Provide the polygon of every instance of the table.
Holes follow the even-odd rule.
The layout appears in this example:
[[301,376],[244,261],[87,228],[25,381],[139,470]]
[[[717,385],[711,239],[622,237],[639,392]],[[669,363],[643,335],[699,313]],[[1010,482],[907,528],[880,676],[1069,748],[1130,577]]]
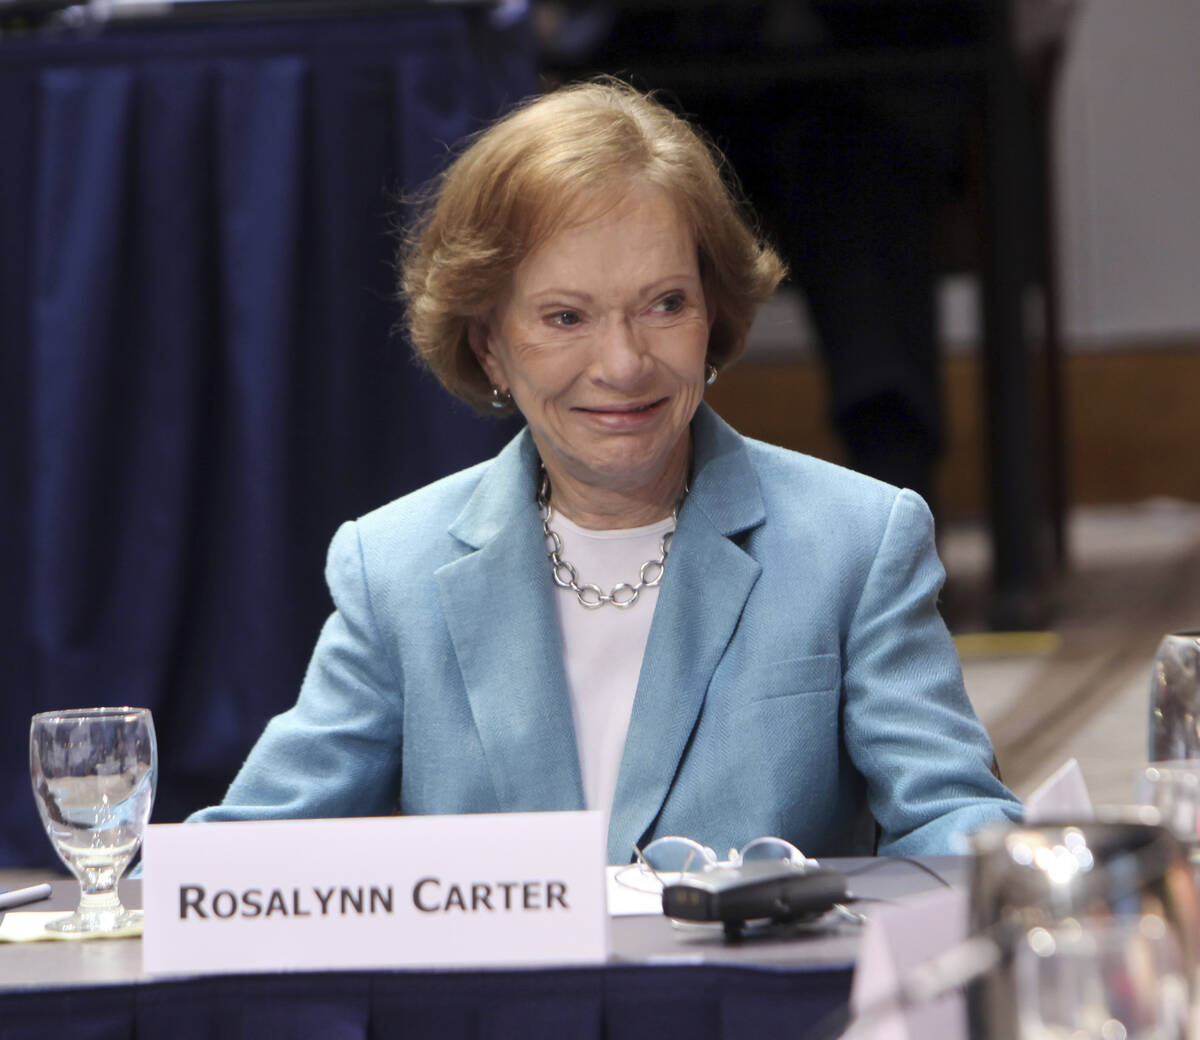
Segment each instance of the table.
[[[662,917],[621,917],[612,920],[612,957],[606,966],[594,968],[477,971],[308,973],[153,980],[142,973],[140,940],[0,946],[0,1039],[85,1036],[97,1040],[208,1037],[489,1037],[665,1040],[676,1035],[693,1040],[750,1036],[801,1037],[847,1003],[858,940],[857,927],[845,924],[799,936],[755,939],[732,945],[713,935],[677,931]],[[825,863],[851,875],[851,889],[859,896],[900,900],[938,886],[930,876],[904,860],[851,859]],[[920,860],[957,887],[967,884],[968,857],[930,857]],[[53,901],[38,908],[71,907],[77,890],[71,882],[56,882]],[[140,882],[124,882],[121,890],[128,906],[140,903]]]

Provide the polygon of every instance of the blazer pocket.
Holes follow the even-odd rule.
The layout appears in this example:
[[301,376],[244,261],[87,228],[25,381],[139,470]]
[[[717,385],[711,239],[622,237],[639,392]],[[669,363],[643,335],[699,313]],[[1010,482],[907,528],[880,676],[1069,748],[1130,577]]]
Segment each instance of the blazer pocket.
[[788,698],[836,691],[840,685],[840,660],[837,655],[825,654],[801,658],[795,658],[752,667],[743,673],[738,684],[736,712],[752,706]]

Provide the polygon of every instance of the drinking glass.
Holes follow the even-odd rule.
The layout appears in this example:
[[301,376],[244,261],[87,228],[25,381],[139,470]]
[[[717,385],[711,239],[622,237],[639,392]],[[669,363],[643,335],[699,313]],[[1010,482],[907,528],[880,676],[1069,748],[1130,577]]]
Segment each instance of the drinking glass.
[[1013,964],[1019,1040],[1184,1040],[1189,1036],[1190,988],[1186,958],[1163,917],[1149,913],[1072,919],[1029,929],[1014,950]]
[[1168,634],[1160,641],[1154,658],[1150,687],[1149,736],[1149,761],[1155,761],[1200,758],[1200,631],[1182,631]]
[[1138,804],[1153,807],[1160,813],[1162,825],[1170,829],[1189,852],[1194,863],[1197,858],[1196,854],[1200,846],[1200,758],[1151,762],[1140,769],[1135,778],[1135,797]]
[[975,934],[990,934],[1009,955],[968,988],[968,1007],[973,1036],[1016,1038],[1023,1040],[1172,1040],[1200,1036],[1187,1030],[1196,1003],[1200,942],[1200,908],[1195,881],[1183,846],[1151,810],[1121,811],[1110,818],[987,828],[973,834],[969,929]]
[[46,925],[51,930],[67,933],[101,933],[121,930],[141,921],[141,913],[124,909],[117,894],[117,883],[139,849],[152,806],[157,774],[156,738],[150,711],[144,708],[114,707],[43,712],[33,716],[30,734],[30,768],[35,799],[44,826],[57,853],[81,884],[81,900],[75,913]]

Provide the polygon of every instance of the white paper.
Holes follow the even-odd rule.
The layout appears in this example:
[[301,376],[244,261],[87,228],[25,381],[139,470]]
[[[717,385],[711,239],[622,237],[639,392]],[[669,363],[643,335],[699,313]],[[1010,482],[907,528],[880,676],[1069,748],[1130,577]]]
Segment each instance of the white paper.
[[960,889],[944,888],[909,899],[902,904],[872,905],[856,961],[851,994],[851,1008],[854,1016],[862,1016],[845,1035],[847,1040],[966,1040],[965,1000],[959,992],[925,1005],[906,1009],[893,1005],[903,973],[963,942],[967,932],[967,893]]
[[1090,820],[1093,815],[1093,809],[1086,783],[1076,758],[1070,758],[1036,788],[1025,801],[1025,822],[1031,825],[1053,819],[1084,821]]
[[659,915],[663,913],[661,884],[637,863],[621,866],[608,866],[607,871],[607,891],[608,911],[611,916]]
[[148,827],[144,844],[144,966],[147,973],[216,972],[599,963],[608,957],[608,921],[605,904],[605,837],[603,815],[594,811],[157,825]]
[[99,939],[115,939],[136,937],[142,934],[141,921],[114,932],[102,933],[65,933],[46,930],[51,921],[71,916],[71,911],[9,911],[0,923],[0,942],[18,943],[40,941],[85,941]]

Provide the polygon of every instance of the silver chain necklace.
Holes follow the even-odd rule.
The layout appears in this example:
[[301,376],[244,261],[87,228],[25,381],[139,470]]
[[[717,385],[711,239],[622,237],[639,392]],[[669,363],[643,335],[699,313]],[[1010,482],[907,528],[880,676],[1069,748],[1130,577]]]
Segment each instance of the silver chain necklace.
[[557,587],[574,591],[581,606],[593,610],[607,604],[626,610],[636,603],[643,589],[658,587],[661,581],[678,517],[679,509],[689,490],[686,481],[683,492],[672,513],[672,528],[662,535],[659,556],[642,564],[639,571],[639,579],[636,585],[623,582],[616,584],[607,595],[595,584],[588,583],[580,584],[575,566],[563,559],[561,538],[551,527],[550,487],[549,478],[544,467],[540,467],[537,500],[547,545],[547,554],[552,566],[552,578]]

